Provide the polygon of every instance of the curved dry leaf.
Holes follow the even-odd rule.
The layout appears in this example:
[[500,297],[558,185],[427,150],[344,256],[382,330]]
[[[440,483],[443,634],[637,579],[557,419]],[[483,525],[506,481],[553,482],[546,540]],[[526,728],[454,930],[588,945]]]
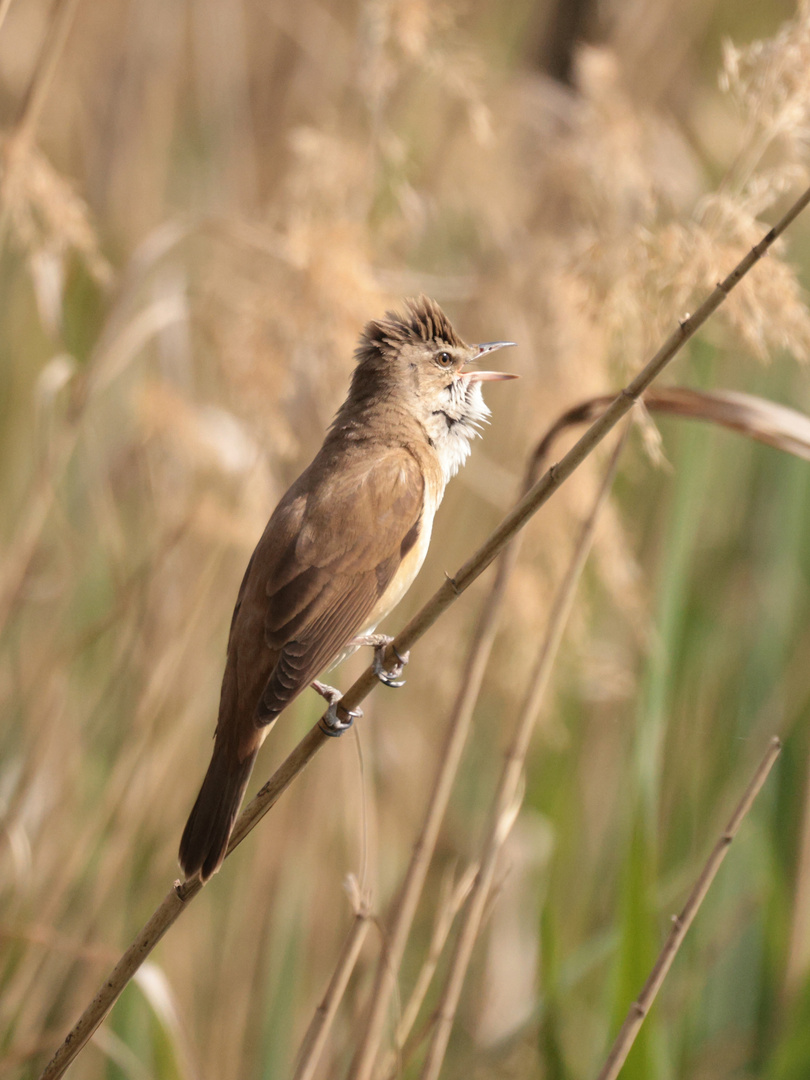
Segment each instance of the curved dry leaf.
[[[671,387],[647,392],[643,397],[643,404],[649,413],[661,413],[713,423],[806,460],[810,460],[810,417],[791,408],[758,396],[735,391],[706,392],[684,387]],[[535,472],[544,462],[557,436],[568,427],[591,422],[603,412],[613,399],[609,394],[581,401],[559,417],[535,451]]]
[[648,410],[712,422],[804,459],[810,461],[810,417],[791,408],[754,395],[733,391],[704,392],[685,388],[673,387],[646,394],[644,400]]

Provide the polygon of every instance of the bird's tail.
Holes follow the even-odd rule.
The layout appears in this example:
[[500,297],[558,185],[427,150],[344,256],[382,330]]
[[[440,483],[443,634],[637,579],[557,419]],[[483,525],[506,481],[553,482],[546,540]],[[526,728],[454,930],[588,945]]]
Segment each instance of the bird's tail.
[[187,880],[198,873],[203,883],[216,872],[224,859],[230,836],[258,751],[258,747],[241,762],[225,745],[216,740],[211,761],[199,793],[184,830],[179,851],[179,861]]

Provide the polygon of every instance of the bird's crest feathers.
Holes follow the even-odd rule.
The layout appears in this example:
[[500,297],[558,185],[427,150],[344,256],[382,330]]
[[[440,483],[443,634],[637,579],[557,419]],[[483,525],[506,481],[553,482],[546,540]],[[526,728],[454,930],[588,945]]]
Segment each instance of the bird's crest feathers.
[[456,333],[448,319],[437,303],[425,295],[405,300],[405,312],[387,311],[384,319],[369,321],[363,330],[356,354],[359,363],[382,355],[383,357],[410,342],[434,343],[463,347],[464,343]]

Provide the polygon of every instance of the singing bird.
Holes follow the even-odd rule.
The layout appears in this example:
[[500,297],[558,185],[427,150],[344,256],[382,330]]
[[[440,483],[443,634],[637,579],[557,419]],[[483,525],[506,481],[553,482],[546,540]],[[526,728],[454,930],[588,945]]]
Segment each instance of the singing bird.
[[484,381],[515,378],[509,374],[466,368],[475,359],[513,343],[464,344],[437,303],[424,296],[405,302],[405,310],[368,323],[360,337],[350,389],[315,458],[281,499],[248,563],[233,612],[212,759],[181,839],[179,860],[187,879],[198,875],[205,882],[219,867],[259,748],[280,713],[309,685],[329,699],[328,732],[338,734],[350,724],[354,714],[338,715],[339,692],[317,681],[315,677],[362,643],[376,646],[375,670],[382,681],[396,686],[405,658],[390,672],[381,666],[381,651],[392,639],[373,633],[377,625],[402,598],[425,560],[435,514],[447,485],[470,454],[470,443],[490,414],[480,391]]

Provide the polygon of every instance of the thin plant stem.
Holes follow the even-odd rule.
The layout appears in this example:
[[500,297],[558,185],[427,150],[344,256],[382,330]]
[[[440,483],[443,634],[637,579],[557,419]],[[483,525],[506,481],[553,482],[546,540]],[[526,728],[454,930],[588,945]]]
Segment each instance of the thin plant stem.
[[[683,319],[663,345],[557,464],[553,465],[455,575],[449,577],[396,638],[392,647],[400,653],[410,649],[488,566],[526,523],[569,477],[622,418],[673,358],[810,202],[809,186],[757,245],[749,251],[725,279],[719,283],[695,313]],[[60,1046],[41,1075],[41,1080],[58,1080],[106,1016],[133,974],[202,886],[198,878],[174,886],[139,933]],[[310,730],[245,809],[236,824],[228,850],[229,855],[262,818],[317,752],[330,740],[321,727],[324,717]],[[343,703],[348,710],[358,707],[378,681],[371,665],[344,694]]]
[[445,986],[438,1005],[431,1039],[420,1080],[436,1080],[442,1065],[473,949],[479,934],[494,877],[497,859],[513,825],[523,796],[522,781],[526,755],[541,703],[544,696],[573,603],[578,583],[591,547],[599,517],[609,495],[627,435],[627,426],[613,453],[589,515],[582,527],[565,576],[556,594],[550,611],[547,630],[529,684],[493,802],[478,872],[455,945]]
[[672,918],[672,929],[638,998],[631,1006],[602,1069],[598,1075],[598,1080],[616,1080],[639,1031],[685,937],[716,875],[741,824],[766,780],[781,751],[782,744],[778,737],[774,737],[723,833],[717,841],[680,914]]
[[447,899],[441,903],[435,920],[433,933],[427,953],[408,1000],[394,1032],[393,1047],[389,1050],[381,1071],[385,1075],[396,1071],[397,1062],[401,1059],[405,1047],[422,1007],[455,919],[469,895],[478,871],[477,863],[468,868]]
[[32,77],[21,105],[20,111],[12,137],[26,144],[30,144],[42,113],[47,95],[53,81],[57,65],[61,57],[78,5],[78,0],[55,0],[48,21],[48,29]]
[[[50,18],[47,32],[13,130],[7,138],[4,149],[4,166],[2,182],[0,186],[0,247],[4,242],[10,215],[13,189],[19,164],[30,149],[55,72],[65,46],[78,4],[78,0],[55,0]],[[7,11],[7,6],[2,12],[3,19]]]
[[312,1080],[316,1070],[339,1004],[345,992],[371,924],[368,911],[361,911],[356,914],[340,954],[335,970],[323,999],[319,1005],[308,1028],[302,1044],[294,1074],[293,1080]]
[[1,31],[11,5],[12,0],[0,0],[0,29]]

